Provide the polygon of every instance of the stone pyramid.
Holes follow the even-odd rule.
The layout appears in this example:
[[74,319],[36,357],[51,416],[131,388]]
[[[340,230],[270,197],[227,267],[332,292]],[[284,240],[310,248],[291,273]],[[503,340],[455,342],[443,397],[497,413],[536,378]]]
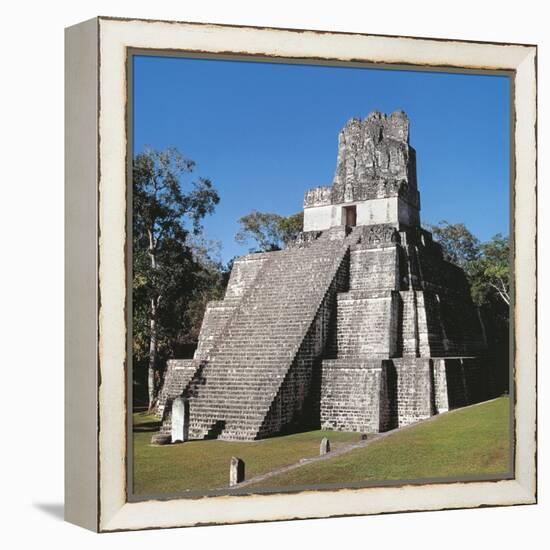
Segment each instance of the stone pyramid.
[[409,143],[409,120],[402,111],[388,116],[375,112],[363,120],[351,119],[340,132],[336,173],[332,185],[307,190],[304,201],[304,230],[286,250],[243,256],[235,261],[224,300],[208,303],[194,360],[169,360],[158,407],[164,423],[154,442],[169,442],[172,400],[181,395],[189,401],[189,437],[252,440],[289,432],[318,428],[375,433],[417,421],[446,410],[485,399],[491,394],[489,370],[482,358],[486,348],[481,320],[472,302],[463,270],[443,259],[441,248],[420,225],[420,201],[416,178],[416,153]]

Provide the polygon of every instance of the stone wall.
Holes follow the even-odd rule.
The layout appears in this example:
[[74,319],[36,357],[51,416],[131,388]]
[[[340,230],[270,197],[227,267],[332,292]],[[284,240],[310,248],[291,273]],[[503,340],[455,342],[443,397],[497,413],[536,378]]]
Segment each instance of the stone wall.
[[232,299],[232,300],[227,299],[222,301],[213,301],[208,303],[205,312],[198,341],[198,345],[194,355],[194,359],[207,359],[210,351],[221,336],[224,328],[238,305],[239,300]]
[[439,312],[439,303],[437,297],[427,292],[413,291],[416,297],[418,333],[420,356],[425,357],[429,357],[444,354],[442,343],[442,331],[443,329]]
[[396,369],[397,385],[397,414],[399,426],[407,425],[431,417],[435,412],[432,366],[431,358],[411,358],[394,358],[393,363]]
[[376,433],[413,423],[431,417],[435,412],[432,365],[430,358],[416,358],[383,360],[349,358],[323,361],[321,400],[321,428],[328,429]]
[[411,225],[418,224],[420,219],[418,207],[409,203],[408,198],[397,196],[385,197],[363,201],[353,201],[342,204],[310,206],[304,209],[304,231],[317,231],[327,229],[331,227],[345,224],[345,207],[355,205],[357,214],[356,225],[361,226],[383,224],[390,224],[397,228],[400,224]]
[[258,437],[263,437],[277,433],[316,428],[319,424],[320,406],[321,360],[330,344],[332,326],[334,326],[335,304],[337,293],[347,288],[349,277],[349,252],[343,258],[339,267],[325,295],[294,359],[281,384],[258,433]]
[[396,320],[398,304],[394,293],[388,292],[377,295],[370,293],[353,291],[353,292],[339,294],[337,306],[337,357],[377,357],[386,358],[395,355],[397,346]]
[[304,209],[304,224],[303,228],[305,232],[325,230],[331,227],[336,226],[341,224],[341,210],[339,207],[332,205],[322,205]]
[[409,121],[404,113],[396,112],[389,116],[373,112],[365,120],[353,119],[348,121],[339,135],[337,165],[333,183],[332,198],[333,204],[361,201],[397,196],[407,197],[407,202],[419,209],[419,197],[416,187],[416,170],[415,153],[408,143]]
[[396,427],[395,408],[395,370],[391,361],[368,359],[354,359],[342,360],[323,360],[322,372],[321,407],[320,416],[322,429],[326,429],[367,433],[377,433]]
[[418,324],[418,315],[417,308],[416,291],[400,291],[399,312],[400,319],[398,325],[399,326],[398,333],[397,354],[406,357],[416,357],[420,355],[420,348]]
[[364,119],[350,119],[339,134],[337,163],[332,186],[317,187],[306,191],[304,199],[304,231],[321,230],[345,223],[342,205],[357,205],[357,225],[388,223],[395,225],[417,226],[420,222],[420,199],[416,182],[416,157],[414,149],[409,145],[409,121],[404,112],[396,112],[388,116],[375,111]]
[[369,291],[393,291],[399,286],[399,269],[397,247],[394,243],[385,248],[372,248],[367,244],[360,244],[353,247],[351,254],[350,279],[350,289],[354,290]]
[[464,356],[482,354],[485,350],[485,343],[483,339],[480,322],[473,304],[463,302],[452,296],[443,296],[430,292],[412,290],[399,292],[401,301],[400,306],[399,330],[397,347],[398,353],[404,356],[438,357],[443,356]]
[[321,399],[321,428],[344,431],[377,432],[411,424],[428,418],[436,414],[482,401],[493,396],[490,383],[489,366],[484,359],[463,357],[455,358],[424,358],[411,357],[382,360],[349,358],[323,361]]
[[188,359],[183,360],[174,359],[167,361],[167,363],[164,380],[159,396],[157,411],[157,415],[162,419],[164,415],[166,406],[169,406],[174,398],[180,396],[186,387],[191,381],[196,371],[200,364],[200,360]]
[[224,300],[208,302],[206,308],[198,340],[198,345],[194,355],[194,359],[206,360],[217,342],[222,339],[224,329],[236,311],[243,297],[253,288],[259,273],[273,253],[257,253],[237,258],[234,262],[225,295]]
[[[338,357],[387,358],[397,354],[397,328],[399,312],[399,302],[394,290],[399,283],[399,275],[397,245],[386,238],[380,242],[374,243],[366,241],[351,248],[349,292],[339,294],[337,302],[337,340],[336,353]],[[365,232],[363,238],[367,237]]]
[[332,186],[320,186],[307,190],[304,196],[304,200],[303,205],[305,209],[312,207],[319,206],[332,205]]
[[248,289],[252,287],[257,276],[263,266],[273,253],[257,253],[238,258],[234,261],[225,297],[226,299],[235,298],[241,298]]
[[445,329],[445,335],[448,342],[448,346],[444,355],[455,356],[462,356],[483,354],[486,350],[486,344],[483,338],[483,334],[481,324],[475,308],[473,304],[458,300],[450,296],[441,295],[439,306],[442,323]]

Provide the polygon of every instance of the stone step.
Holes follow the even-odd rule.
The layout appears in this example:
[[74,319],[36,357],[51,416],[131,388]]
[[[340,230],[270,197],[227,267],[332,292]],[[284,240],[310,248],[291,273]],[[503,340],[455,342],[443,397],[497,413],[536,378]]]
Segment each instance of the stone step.
[[[213,401],[201,402],[201,406],[195,406],[190,413],[190,418],[195,420],[203,418],[206,415],[210,415],[215,419],[221,419],[228,418],[236,414],[240,415],[261,416],[261,414],[258,409],[258,405],[263,401],[253,402],[252,401],[244,402],[229,401],[223,402],[211,400]],[[220,410],[220,406],[223,406],[223,410]]]
[[203,394],[202,399],[200,393],[195,397],[193,397],[190,404],[194,411],[210,407],[218,407],[223,404],[227,408],[231,406],[243,411],[248,405],[254,406],[272,399],[275,395],[276,391],[260,393],[255,391],[255,389],[248,389],[248,391],[240,391],[241,394],[249,393],[245,396],[239,396],[237,391],[230,392],[212,391],[207,394]]
[[290,249],[275,253],[262,265],[254,283],[228,318],[226,324],[209,350],[207,364],[190,386],[194,395],[190,403],[190,437],[205,437],[219,421],[226,421],[225,426],[218,435],[223,439],[254,439],[257,435],[306,335],[353,239],[346,240],[313,242],[307,249]]
[[196,430],[209,428],[219,422],[226,422],[226,427],[236,423],[237,426],[245,427],[248,429],[256,429],[258,422],[263,421],[263,416],[259,415],[254,416],[250,415],[246,416],[231,415],[224,418],[218,416],[206,414],[198,420],[192,418],[189,425],[190,429]]
[[[240,389],[248,391],[254,391],[255,395],[259,396],[262,395],[268,395],[272,394],[271,389],[266,389],[266,385],[260,385],[256,383],[244,384],[240,381],[235,381],[228,379],[226,380],[219,380],[209,384],[195,388],[200,394],[201,391],[207,391],[211,393],[226,393],[229,395],[231,391]],[[280,376],[275,381],[282,381],[284,377]],[[241,399],[245,400],[245,397],[236,395]]]
[[264,414],[254,414],[251,412],[248,414],[243,413],[239,414],[237,410],[231,413],[228,411],[224,411],[227,415],[223,417],[220,416],[220,411],[207,410],[202,412],[197,417],[190,420],[190,426],[203,427],[210,426],[218,422],[225,422],[226,425],[235,424],[239,426],[247,426],[249,429],[254,427],[257,429],[264,419]]

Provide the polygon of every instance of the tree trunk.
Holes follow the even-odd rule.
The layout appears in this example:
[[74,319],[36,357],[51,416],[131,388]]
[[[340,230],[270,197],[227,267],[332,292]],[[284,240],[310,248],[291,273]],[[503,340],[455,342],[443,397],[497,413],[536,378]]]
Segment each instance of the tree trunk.
[[[157,382],[156,378],[157,356],[157,315],[159,296],[155,296],[150,299],[150,339],[148,369],[148,408],[150,413],[155,409],[157,400]],[[156,244],[152,230],[148,230],[149,242],[149,254],[151,261],[151,267],[157,270],[156,253]]]
[[155,407],[157,394],[156,381],[157,348],[157,329],[156,325],[157,309],[156,298],[151,298],[150,325],[150,342],[149,351],[148,374],[148,406],[150,413]]
[[503,283],[501,287],[491,282],[489,284],[495,289],[501,298],[505,303],[508,306],[510,306],[510,297]]

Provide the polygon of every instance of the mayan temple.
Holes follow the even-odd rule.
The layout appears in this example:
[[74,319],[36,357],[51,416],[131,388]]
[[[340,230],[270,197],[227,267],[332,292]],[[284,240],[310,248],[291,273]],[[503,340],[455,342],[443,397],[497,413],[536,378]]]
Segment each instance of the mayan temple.
[[483,400],[489,397],[489,370],[481,359],[487,348],[483,326],[472,302],[464,271],[443,259],[441,248],[420,225],[420,197],[417,186],[415,150],[409,145],[409,121],[404,112],[396,112],[388,116],[374,111],[365,120],[350,119],[339,134],[337,164],[332,185],[307,190],[304,199],[304,228],[294,243],[282,251],[246,255],[235,260],[224,300],[208,303],[194,359],[169,360],[158,409],[164,421],[155,443],[170,442],[172,402],[184,397],[189,439],[211,438],[254,440],[278,434],[319,428],[367,433],[381,432],[424,419],[440,412]]

